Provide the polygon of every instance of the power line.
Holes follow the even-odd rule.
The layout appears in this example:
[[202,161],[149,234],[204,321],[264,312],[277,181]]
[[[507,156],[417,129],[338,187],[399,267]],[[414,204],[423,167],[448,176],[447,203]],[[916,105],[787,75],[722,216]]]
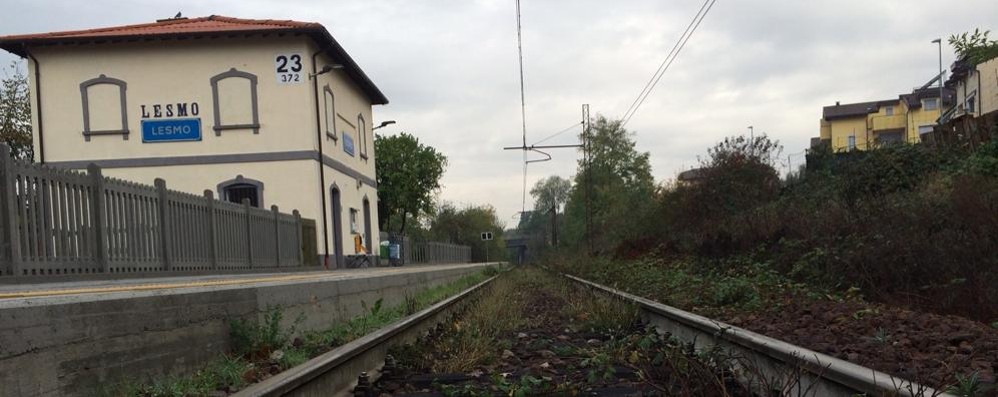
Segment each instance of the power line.
[[692,29],[689,29],[687,34],[681,37],[677,44],[678,47],[674,47],[675,52],[670,52],[671,58],[667,56],[664,67],[659,70],[653,78],[652,84],[648,86],[646,90],[643,90],[643,94],[639,95],[639,99],[630,111],[629,114],[625,114],[624,120],[621,124],[621,129],[625,126],[637,111],[668,69],[678,56],[681,51],[695,32],[714,5],[717,0],[705,0],[706,8],[700,8],[704,11],[698,14],[694,17]]
[[[663,61],[635,99],[624,114],[625,117],[632,112],[641,98],[653,85],[656,76],[660,73],[679,46],[679,42],[677,39],[677,42]],[[705,0],[704,4],[700,8],[695,16],[688,25],[681,36],[681,38],[686,36],[696,21],[707,5],[710,0]]]
[[522,123],[523,145],[526,146],[526,132],[525,109],[524,71],[523,64],[522,35],[520,0],[516,0],[516,12],[517,34],[518,55],[519,63],[520,92],[521,96],[521,115]]
[[548,136],[534,143],[533,146],[544,142],[560,135],[564,133],[572,130],[582,125],[584,122],[575,123],[568,127],[555,133]]
[[[516,8],[517,39],[518,53],[521,102],[522,138],[522,144],[526,148],[526,127],[525,104],[524,74],[523,61],[522,37],[521,14],[520,0],[515,0]],[[527,153],[525,149],[523,153],[523,181],[521,205],[521,212],[525,211],[527,170]]]

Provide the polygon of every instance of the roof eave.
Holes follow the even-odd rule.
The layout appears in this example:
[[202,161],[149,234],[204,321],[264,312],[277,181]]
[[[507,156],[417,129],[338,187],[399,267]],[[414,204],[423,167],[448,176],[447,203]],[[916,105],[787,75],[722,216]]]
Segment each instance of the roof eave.
[[0,48],[22,58],[27,56],[29,47],[43,45],[100,43],[107,42],[166,40],[188,38],[233,36],[257,34],[307,34],[321,46],[325,47],[329,54],[339,61],[344,63],[346,73],[360,84],[362,89],[374,105],[384,105],[389,103],[388,99],[344,49],[323,26],[315,27],[291,27],[284,29],[263,29],[202,32],[193,33],[189,32],[158,34],[153,35],[141,34],[114,36],[68,37],[53,37],[0,40]]
[[345,71],[361,85],[373,105],[385,105],[389,103],[388,99],[359,66],[346,51],[324,27],[310,28],[310,33],[319,35],[319,37],[312,36],[318,45],[326,47],[319,50],[325,52],[336,60],[345,63]]

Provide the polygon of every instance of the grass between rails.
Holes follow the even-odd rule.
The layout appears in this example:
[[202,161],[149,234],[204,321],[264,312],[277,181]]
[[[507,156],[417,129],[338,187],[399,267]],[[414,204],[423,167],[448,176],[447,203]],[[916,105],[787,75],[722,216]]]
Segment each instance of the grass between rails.
[[233,352],[223,355],[189,376],[175,376],[143,383],[130,380],[100,391],[97,395],[110,396],[171,397],[214,396],[231,394],[251,384],[303,363],[319,355],[390,324],[464,290],[499,273],[497,268],[490,266],[481,272],[466,276],[450,283],[426,289],[412,295],[406,295],[403,304],[385,308],[381,299],[370,305],[364,304],[367,313],[342,323],[338,323],[325,330],[299,332],[298,327],[302,319],[300,315],[289,327],[281,327],[283,313],[278,309],[271,309],[260,324],[237,319],[230,322],[230,335]]
[[561,271],[716,319],[905,379],[962,395],[981,396],[996,396],[995,374],[998,366],[998,329],[964,318],[916,312],[902,308],[867,302],[856,288],[838,292],[796,282],[773,270],[773,266],[746,256],[725,259],[725,264],[702,263],[705,259],[687,259],[671,260],[649,255],[635,260],[600,258],[562,258],[553,261],[552,266]]
[[748,313],[782,307],[790,299],[797,301],[822,299],[847,300],[859,298],[853,293],[837,293],[796,282],[780,274],[763,263],[757,263],[746,257],[727,259],[725,266],[704,266],[693,259],[670,261],[650,256],[635,260],[618,260],[602,257],[557,258],[552,260],[551,266],[559,271],[575,275],[651,299],[708,316],[730,313]]
[[394,349],[391,353],[398,365],[377,385],[377,392],[398,395],[414,394],[423,395],[430,391],[447,396],[619,395],[739,396],[748,394],[732,378],[728,369],[729,361],[713,352],[695,354],[689,347],[660,334],[640,322],[636,307],[577,286],[564,279],[535,268],[519,268],[503,275],[460,315],[420,342]]

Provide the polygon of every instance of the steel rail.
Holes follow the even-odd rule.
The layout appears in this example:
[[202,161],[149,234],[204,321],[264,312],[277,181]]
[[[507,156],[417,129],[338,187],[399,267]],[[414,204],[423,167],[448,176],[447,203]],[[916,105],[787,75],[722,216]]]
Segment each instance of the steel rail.
[[605,286],[575,276],[564,274],[566,278],[624,301],[635,304],[640,308],[643,317],[661,331],[666,332],[686,343],[692,343],[698,350],[719,347],[734,356],[748,358],[753,368],[738,368],[743,371],[755,371],[754,376],[765,375],[767,379],[784,378],[789,374],[800,377],[783,384],[787,389],[778,391],[785,395],[847,396],[859,394],[922,397],[951,395],[916,383],[775,339]]
[[370,373],[373,381],[377,376],[377,372],[383,363],[388,347],[413,340],[447,316],[456,308],[458,303],[475,293],[498,277],[494,276],[455,295],[370,334],[352,341],[236,393],[235,397],[262,396],[348,396],[356,384],[359,375],[364,372]]

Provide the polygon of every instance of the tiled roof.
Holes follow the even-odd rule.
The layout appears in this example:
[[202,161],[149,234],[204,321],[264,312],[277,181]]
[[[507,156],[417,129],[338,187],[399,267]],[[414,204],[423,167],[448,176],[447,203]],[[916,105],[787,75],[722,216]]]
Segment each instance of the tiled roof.
[[898,100],[887,100],[846,104],[838,104],[831,106],[825,106],[823,109],[823,119],[828,120],[864,116],[870,113],[878,111],[881,106],[887,106],[895,104],[899,101]]
[[343,71],[360,85],[373,104],[387,104],[388,100],[332,36],[325,27],[318,23],[287,20],[266,20],[244,19],[213,15],[209,17],[164,19],[149,23],[80,30],[18,35],[0,36],[0,48],[23,57],[27,56],[31,47],[42,45],[75,44],[126,41],[207,37],[215,37],[229,35],[236,33],[250,34],[263,33],[300,33],[310,36],[334,61],[344,65]]
[[[906,102],[909,108],[916,108],[921,107],[921,101],[924,99],[935,98],[939,98],[939,89],[936,87],[931,87],[927,88],[920,88],[915,90],[909,94],[904,94],[899,97]],[[953,104],[955,99],[955,90],[953,89],[944,87],[943,92],[943,107],[945,107]]]
[[689,170],[684,171],[678,174],[677,178],[679,181],[690,182],[702,179],[706,176],[706,170],[702,168],[694,168]]
[[166,19],[151,23],[127,25],[92,29],[6,36],[0,36],[0,42],[13,41],[35,41],[48,40],[59,41],[63,39],[102,38],[140,36],[149,36],[170,35],[190,33],[209,33],[272,30],[279,29],[323,29],[322,25],[317,23],[286,20],[265,20],[243,19],[213,15],[207,17]]

